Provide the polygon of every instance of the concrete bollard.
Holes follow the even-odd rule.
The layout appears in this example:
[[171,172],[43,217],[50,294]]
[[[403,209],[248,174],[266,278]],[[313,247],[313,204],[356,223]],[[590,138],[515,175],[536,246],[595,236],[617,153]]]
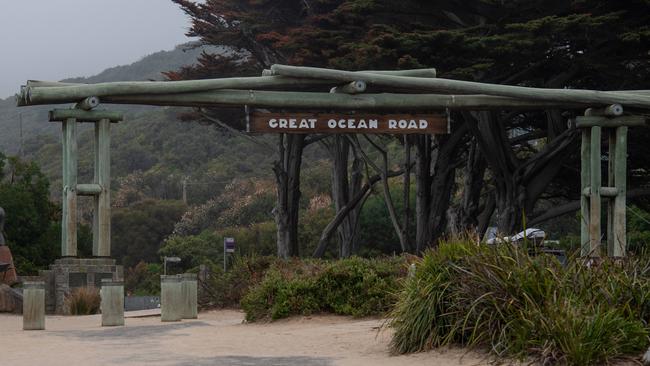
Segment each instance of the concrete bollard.
[[183,313],[182,288],[182,278],[177,275],[161,275],[161,321],[165,322],[172,321],[181,321]]
[[100,292],[101,302],[102,326],[122,326],[125,324],[124,317],[124,286],[122,281],[114,281],[111,279],[102,279]]
[[198,314],[197,303],[198,286],[197,275],[193,273],[185,273],[181,275],[182,277],[182,299],[184,304],[183,308],[182,319],[196,319]]
[[23,285],[23,330],[45,330],[45,291],[44,282],[40,281],[41,282],[25,282]]

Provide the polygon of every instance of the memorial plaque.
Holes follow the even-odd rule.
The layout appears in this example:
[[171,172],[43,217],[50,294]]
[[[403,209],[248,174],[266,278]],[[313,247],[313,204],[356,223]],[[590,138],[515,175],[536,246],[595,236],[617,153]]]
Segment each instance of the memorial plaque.
[[317,133],[352,133],[375,134],[449,134],[449,120],[446,114],[367,114],[363,113],[355,114],[321,113],[266,112],[254,111],[249,115],[248,126],[248,132],[257,133],[294,133],[298,134]]

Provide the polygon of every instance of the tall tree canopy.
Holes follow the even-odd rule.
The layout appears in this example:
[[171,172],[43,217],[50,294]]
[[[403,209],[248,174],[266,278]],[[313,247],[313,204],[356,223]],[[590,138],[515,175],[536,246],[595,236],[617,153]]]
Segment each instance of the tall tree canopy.
[[[530,0],[497,1],[491,0],[396,1],[380,0],[208,0],[201,3],[184,0],[174,0],[193,20],[188,36],[199,37],[203,43],[232,46],[245,60],[204,55],[199,65],[170,74],[170,78],[233,76],[237,73],[248,74],[277,62],[354,70],[436,67],[440,77],[536,87],[607,89],[646,89],[650,74],[650,2],[643,0],[607,1],[603,0],[546,1]],[[417,228],[416,251],[430,245],[451,226],[456,230],[483,230],[489,221],[495,222],[504,233],[520,229],[523,217],[536,217],[536,204],[540,198],[560,197],[564,201],[578,196],[577,169],[575,132],[566,128],[567,117],[583,111],[547,111],[515,112],[508,111],[453,113],[455,134],[441,137],[421,136],[414,140],[417,195],[416,212]],[[630,140],[630,166],[635,172],[630,184],[644,184],[647,164],[646,129],[637,129]],[[299,165],[304,141],[287,136],[279,150],[293,154],[292,164],[275,167],[278,177],[287,177],[295,185],[299,180]],[[462,165],[464,176],[459,188],[455,177]],[[462,198],[454,200],[455,191],[460,191]],[[337,153],[347,163],[349,155]],[[456,206],[453,215],[448,215],[452,204]],[[300,198],[289,193],[290,202]]]

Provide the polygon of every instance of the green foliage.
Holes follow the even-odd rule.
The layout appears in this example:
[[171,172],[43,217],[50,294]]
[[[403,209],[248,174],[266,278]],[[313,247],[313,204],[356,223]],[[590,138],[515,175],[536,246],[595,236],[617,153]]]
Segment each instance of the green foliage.
[[250,288],[256,286],[264,277],[270,266],[279,260],[273,256],[264,256],[251,255],[247,256],[235,256],[232,265],[224,274],[222,265],[212,265],[210,268],[210,274],[206,281],[201,283],[203,296],[199,300],[200,305],[204,307],[234,307],[239,306],[240,301]]
[[453,242],[441,245],[440,250],[427,252],[418,263],[415,276],[406,280],[398,301],[392,313],[390,325],[396,329],[391,344],[393,352],[400,353],[414,352],[455,344],[486,347],[499,356],[515,357],[521,359],[532,357],[545,364],[590,365],[608,363],[620,358],[639,355],[648,345],[649,296],[650,280],[647,275],[650,264],[647,258],[631,260],[621,265],[605,260],[597,266],[589,267],[581,260],[571,259],[565,268],[553,257],[543,256],[531,257],[519,249],[510,247],[496,248],[480,247],[470,242]]
[[0,206],[4,208],[7,214],[5,227],[7,244],[11,248],[18,273],[23,275],[34,274],[40,269],[52,263],[59,254],[60,235],[58,230],[59,208],[49,201],[49,182],[35,163],[23,161],[15,157],[6,157],[0,154]]
[[144,296],[154,296],[160,294],[160,276],[163,272],[162,265],[157,263],[147,263],[141,261],[133,267],[126,269],[124,281],[125,290],[127,295]]
[[158,252],[165,238],[172,233],[174,225],[180,218],[187,207],[180,201],[145,200],[127,207],[115,208],[112,213],[112,255],[127,267],[135,266],[139,261],[154,262],[159,259]]
[[405,274],[405,258],[401,257],[370,259],[354,257],[330,262],[319,260],[303,260],[277,261],[271,265],[263,280],[246,294],[241,301],[241,305],[245,312],[247,321],[274,320],[292,315],[301,314],[305,315],[320,312],[329,312],[342,315],[363,316],[384,314],[393,302],[395,293],[398,287],[399,278]]
[[86,315],[97,314],[100,309],[101,298],[98,289],[89,287],[80,287],[72,290],[66,297],[65,304],[70,315]]

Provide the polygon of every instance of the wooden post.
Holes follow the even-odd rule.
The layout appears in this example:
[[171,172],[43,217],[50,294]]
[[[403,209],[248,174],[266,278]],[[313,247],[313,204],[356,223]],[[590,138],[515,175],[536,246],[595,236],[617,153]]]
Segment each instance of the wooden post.
[[72,257],[77,256],[77,197],[76,193],[77,179],[77,136],[76,129],[77,121],[73,117],[62,121],[63,135],[63,192],[62,196],[63,200],[62,211],[62,242],[61,255],[64,257]]
[[626,255],[626,179],[627,167],[626,163],[627,155],[627,138],[628,126],[621,126],[616,129],[615,173],[615,183],[618,193],[614,199],[613,228],[614,237],[612,250],[610,255],[614,257],[622,257]]
[[590,181],[590,155],[591,139],[590,130],[584,127],[581,131],[582,138],[581,147],[581,215],[580,219],[581,225],[581,256],[588,256],[590,251],[589,229],[590,217],[589,209],[590,197],[584,194],[585,190],[589,187]]
[[177,275],[161,275],[161,321],[165,322],[172,321],[179,321],[182,319],[184,303],[182,300],[182,279]]
[[589,235],[590,242],[589,251],[589,257],[600,257],[601,231],[601,199],[600,195],[601,179],[601,132],[602,128],[598,126],[591,127],[591,137],[590,176],[590,206]]
[[94,199],[95,209],[93,228],[93,256],[104,257],[109,257],[111,252],[110,243],[110,173],[110,119],[102,119],[95,124],[95,152],[94,183],[100,185],[102,190]]
[[198,314],[197,297],[198,291],[198,287],[197,274],[191,273],[185,273],[181,275],[182,279],[181,289],[182,291],[182,319],[196,319]]
[[122,281],[115,281],[111,279],[102,279],[100,292],[101,302],[102,326],[124,326],[124,287]]
[[45,330],[45,293],[44,282],[40,281],[41,282],[25,282],[23,285],[23,330]]
[[[615,187],[615,174],[616,138],[616,129],[609,129],[608,134],[609,149],[608,162],[607,177],[608,187]],[[613,256],[615,238],[614,231],[614,199],[610,197],[607,200],[607,248],[608,256]]]

